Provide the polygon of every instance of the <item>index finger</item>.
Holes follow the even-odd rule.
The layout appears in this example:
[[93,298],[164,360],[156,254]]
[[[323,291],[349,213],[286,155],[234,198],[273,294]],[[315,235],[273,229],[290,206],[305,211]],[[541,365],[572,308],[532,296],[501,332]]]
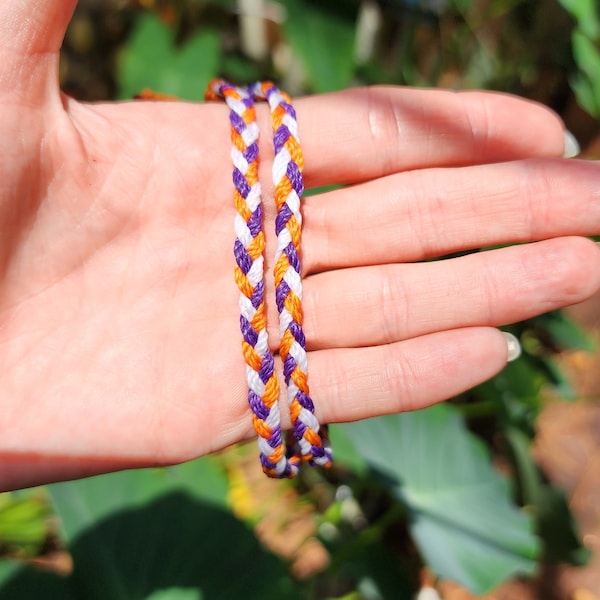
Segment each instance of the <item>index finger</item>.
[[456,166],[496,162],[532,157],[555,157],[563,155],[565,148],[563,124],[557,115],[542,105],[506,94],[487,92],[462,92],[394,87],[374,87],[353,89],[331,94],[297,99],[298,124],[305,160],[307,185],[312,187],[333,184],[356,183],[406,170],[440,166]]

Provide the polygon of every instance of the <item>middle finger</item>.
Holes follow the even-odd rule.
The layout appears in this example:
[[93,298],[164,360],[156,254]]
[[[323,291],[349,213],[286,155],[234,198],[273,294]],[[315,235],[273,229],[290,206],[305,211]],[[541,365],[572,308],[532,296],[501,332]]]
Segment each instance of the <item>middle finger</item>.
[[600,286],[600,248],[585,238],[569,237],[487,251],[441,261],[416,264],[392,264],[331,271],[307,277],[304,284],[305,332],[309,350],[339,347],[359,347],[387,344],[438,331],[474,326],[497,326],[522,320],[585,299]]

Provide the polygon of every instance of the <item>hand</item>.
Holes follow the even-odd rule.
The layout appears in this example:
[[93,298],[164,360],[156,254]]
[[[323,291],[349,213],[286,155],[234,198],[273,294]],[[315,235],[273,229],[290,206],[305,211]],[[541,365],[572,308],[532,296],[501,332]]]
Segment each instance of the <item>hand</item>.
[[[246,393],[232,249],[234,237],[228,110],[225,105],[160,102],[82,104],[60,94],[57,81],[58,52],[75,0],[4,0],[0,5],[0,255],[2,279],[0,305],[0,487],[9,488],[135,466],[173,463],[197,457],[253,435]],[[582,236],[598,232],[600,226],[599,165],[559,159],[564,149],[563,127],[555,115],[538,105],[499,94],[376,88],[302,99],[296,101],[308,188],[340,182],[355,186],[305,199],[303,245],[305,330],[308,341],[311,390],[321,422],[335,422],[424,407],[476,385],[501,370],[507,359],[506,343],[496,327],[582,300],[600,287],[600,249]],[[269,117],[265,106],[258,108],[263,133],[261,175],[267,212],[268,260],[274,256],[274,236],[271,232]],[[437,262],[415,262],[468,248],[539,240],[543,241]],[[277,345],[277,318],[271,301],[269,319],[272,344]]]

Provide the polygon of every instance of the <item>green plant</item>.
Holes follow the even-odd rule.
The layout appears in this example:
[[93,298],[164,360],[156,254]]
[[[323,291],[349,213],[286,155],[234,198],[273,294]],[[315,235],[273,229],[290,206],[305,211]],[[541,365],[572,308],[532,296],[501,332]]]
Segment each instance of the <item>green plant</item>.
[[270,593],[282,598],[299,598],[282,562],[261,549],[252,532],[231,515],[226,503],[227,481],[223,472],[212,458],[205,459],[169,469],[123,472],[76,482],[67,482],[47,487],[61,524],[62,532],[73,558],[73,571],[66,579],[52,572],[40,572],[31,567],[7,568],[0,572],[2,597],[26,600],[42,597],[68,600],[148,598],[166,600],[190,600],[210,597],[218,590],[223,598],[266,597]]
[[128,99],[147,88],[176,96],[180,98],[192,100],[201,98],[208,83],[218,70],[220,63],[220,41],[217,32],[209,30],[199,32],[191,39],[180,47],[175,46],[173,32],[153,14],[149,13],[140,17],[127,45],[120,58],[120,98]]
[[[514,575],[532,575],[543,561],[583,562],[587,560],[563,494],[547,482],[531,454],[536,421],[544,403],[543,389],[552,387],[567,400],[575,394],[554,359],[557,352],[569,348],[592,349],[588,338],[560,312],[514,325],[510,330],[521,339],[525,354],[497,377],[445,405],[421,411],[331,427],[337,465],[328,475],[307,472],[291,489],[303,509],[318,529],[331,563],[302,581],[293,577],[285,560],[262,547],[254,533],[264,513],[243,514],[227,490],[236,486],[230,462],[237,457],[210,457],[169,469],[124,472],[47,487],[65,545],[73,557],[73,571],[67,578],[10,561],[0,561],[0,591],[3,598],[196,600],[202,598],[343,598],[349,599],[411,598],[418,584],[416,574],[424,564],[437,574],[460,582],[478,594]],[[450,3],[386,1],[370,52],[358,52],[357,25],[368,2],[323,0],[290,0],[281,4],[288,18],[269,22],[268,55],[254,61],[244,54],[237,30],[236,2],[165,0],[157,5],[175,15],[171,26],[155,12],[127,13],[133,29],[117,60],[118,98],[129,98],[145,88],[191,100],[200,100],[209,78],[222,75],[240,82],[274,77],[295,93],[336,90],[357,83],[400,83],[418,85],[480,86],[524,93],[533,91],[547,57],[547,45],[538,42],[547,32],[535,18],[543,6],[539,0],[456,0]],[[559,64],[569,64],[570,33],[578,75],[571,81],[580,103],[598,117],[598,21],[594,1],[559,0],[575,19],[575,30],[569,25],[552,49]],[[48,509],[36,497],[0,496],[0,539],[13,555],[28,556],[39,552],[48,534]],[[250,496],[260,493],[248,484],[243,493]],[[528,36],[532,22],[539,27]]]
[[576,24],[572,34],[572,43],[573,55],[578,72],[571,77],[571,85],[577,96],[579,102],[584,109],[596,118],[600,119],[600,16],[598,12],[598,6],[595,0],[559,0],[559,2],[574,19]]
[[36,555],[41,549],[49,534],[49,528],[47,520],[50,513],[50,508],[44,493],[14,494],[8,493],[0,494],[0,550],[9,555],[17,557],[31,557]]

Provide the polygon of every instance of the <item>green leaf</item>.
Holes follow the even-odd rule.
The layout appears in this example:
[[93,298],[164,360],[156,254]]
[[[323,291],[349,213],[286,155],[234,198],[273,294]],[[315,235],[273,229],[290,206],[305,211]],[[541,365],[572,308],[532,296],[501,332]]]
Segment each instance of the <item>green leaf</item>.
[[194,589],[174,588],[170,588],[165,590],[160,590],[151,594],[144,600],[201,600],[203,596],[200,590]]
[[227,480],[214,459],[208,457],[203,459],[168,468],[143,470],[124,471],[79,481],[54,484],[48,487],[52,499],[59,514],[63,531],[68,542],[75,539],[78,534],[118,511],[143,506],[164,494],[174,491],[181,491],[201,501],[222,508],[226,507]]
[[2,589],[2,585],[12,577],[13,577],[16,572],[19,571],[22,565],[18,562],[13,560],[0,559],[0,589]]
[[207,84],[218,72],[221,54],[219,35],[213,31],[201,31],[196,34],[181,47],[176,47],[172,33],[166,25],[155,16],[149,13],[139,18],[128,42],[122,51],[118,67],[119,97],[130,98],[147,87],[157,92],[178,96],[178,98],[198,101],[202,99]]
[[[261,551],[252,533],[225,509],[226,478],[210,458],[160,471],[134,471],[52,486],[51,493],[71,545],[75,566],[74,577],[84,598],[130,598],[135,590],[143,589],[145,594],[166,588],[184,588],[197,587],[210,596],[218,592],[223,598],[258,597],[268,589],[289,584],[285,571],[275,558]],[[105,586],[99,591],[94,581],[97,572],[102,572]],[[249,570],[248,559],[251,555],[253,568]],[[270,578],[263,577],[262,573],[271,573]],[[232,571],[237,574],[235,578],[228,576]]]
[[35,555],[46,540],[48,533],[48,524],[47,520],[50,513],[48,501],[37,493],[22,497],[10,493],[0,494],[0,544],[12,552],[23,553],[29,556]]
[[478,87],[482,88],[489,87],[491,83],[497,75],[500,67],[499,61],[492,50],[483,43],[480,43],[473,52],[470,59],[464,75],[465,81],[465,85],[469,87]]
[[[540,406],[540,395],[543,385],[547,382],[547,378],[540,366],[540,362],[536,357],[524,352],[519,360],[508,363],[502,371],[490,381],[491,386],[483,385],[492,389],[491,394],[496,400],[502,400],[514,419],[524,415],[514,414],[513,409],[522,412],[526,412],[532,419],[536,416]],[[525,339],[521,337],[522,344],[525,350]]]
[[300,58],[309,78],[310,83],[315,92],[325,92],[343,89],[350,84],[354,71],[354,59],[355,11],[341,10],[340,3],[307,1],[303,0],[291,0],[285,4],[288,15],[283,27],[293,50]]
[[234,82],[238,85],[247,85],[258,80],[263,79],[261,70],[257,64],[245,56],[233,53],[228,53],[223,56],[221,69],[225,78],[230,81]]
[[357,588],[362,593],[358,596],[360,600],[364,599],[383,600],[391,598],[398,600],[408,600],[414,598],[411,583],[411,573],[402,572],[398,567],[398,560],[396,555],[391,552],[382,543],[376,543],[366,547],[363,552],[347,565],[346,569],[351,571],[352,576],[358,580]]
[[576,400],[578,396],[572,383],[567,375],[553,357],[551,355],[540,359],[541,370],[546,372],[549,385],[551,385],[555,394],[563,400],[568,401]]
[[459,415],[447,405],[439,405],[423,411],[401,414],[344,425],[344,429],[370,464],[388,478],[394,494],[405,503],[409,512],[411,533],[429,566],[439,575],[458,581],[477,594],[484,593],[514,574],[531,574],[534,570],[540,549],[538,539],[532,534],[532,519],[513,504],[507,482],[492,466],[486,449],[482,442],[467,431]]
[[329,425],[331,444],[335,452],[335,464],[344,466],[358,474],[362,474],[366,472],[368,465],[360,451],[360,449],[350,438],[345,426],[335,425]]
[[526,505],[534,506],[539,504],[541,496],[541,490],[542,482],[538,467],[534,460],[531,450],[531,441],[528,435],[516,427],[509,424],[504,431],[504,435],[512,454],[516,477],[522,501]]
[[536,510],[538,514],[540,533],[545,543],[544,554],[544,561],[557,564],[567,562],[577,566],[584,566],[588,561],[592,552],[581,544],[577,525],[571,512],[564,491],[545,483],[541,488],[540,500]]
[[590,551],[582,546],[577,529],[577,525],[570,510],[564,492],[543,481],[539,468],[533,458],[531,451],[531,442],[528,436],[514,427],[508,426],[504,434],[511,450],[523,499],[529,510],[536,519],[537,528],[544,544],[544,561],[554,563],[567,562],[580,566],[584,565],[590,557]]
[[597,0],[558,0],[565,10],[570,13],[577,23],[580,30],[586,35],[592,39],[596,39],[600,38],[600,23],[597,10]]
[[469,10],[472,6],[475,0],[452,0],[451,4],[460,14],[465,15]]
[[596,105],[596,93],[592,82],[586,77],[580,74],[570,78],[569,81],[570,85],[576,96],[578,104],[589,114],[597,118],[600,118],[600,112]]
[[42,598],[46,600],[79,600],[70,585],[69,580],[58,576],[54,573],[39,570],[32,567],[6,561],[0,561],[0,596],[4,600],[38,600]]
[[[63,585],[60,600],[121,600],[142,599],[197,600],[216,597],[226,599],[277,597],[294,599],[299,597],[283,563],[262,549],[251,530],[232,516],[225,503],[227,480],[215,460],[209,457],[177,467],[116,473],[74,482],[55,484],[49,487],[74,563],[73,573],[65,581],[53,576],[51,585]],[[20,599],[35,598],[29,591],[41,576],[26,568],[9,580],[0,591],[0,596],[18,589]]]
[[573,320],[567,317],[564,313],[556,311],[542,315],[535,320],[536,327],[540,327],[546,330],[550,335],[554,344],[558,346],[562,349],[576,349],[591,352],[595,351],[595,345],[591,337],[584,332]]
[[[579,30],[575,30],[572,37],[573,53],[575,61],[580,71],[575,90],[577,92],[583,93],[583,96],[578,98],[584,108],[593,116],[600,117],[600,51],[595,43],[587,36]],[[583,81],[587,81],[587,86],[583,86]]]

